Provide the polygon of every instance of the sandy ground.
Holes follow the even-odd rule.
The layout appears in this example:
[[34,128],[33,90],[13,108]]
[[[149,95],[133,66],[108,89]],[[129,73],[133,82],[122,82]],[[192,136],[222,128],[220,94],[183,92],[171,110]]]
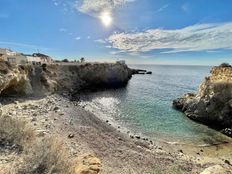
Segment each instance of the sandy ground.
[[[75,158],[84,154],[93,154],[101,160],[102,164],[101,174],[144,174],[149,173],[154,174],[158,171],[173,171],[177,168],[180,169],[186,173],[200,173],[207,167],[219,164],[228,171],[232,171],[232,165],[228,164],[228,161],[232,163],[232,145],[229,143],[221,145],[206,147],[198,147],[164,144],[156,142],[152,142],[148,139],[138,138],[134,137],[133,139],[127,134],[122,133],[119,128],[114,128],[110,123],[100,119],[86,110],[76,102],[71,101],[64,97],[57,95],[53,95],[42,98],[13,98],[1,99],[3,114],[21,118],[26,121],[31,125],[38,136],[45,136],[52,135],[61,137],[69,150],[70,154],[70,158]],[[0,155],[0,166],[11,162],[11,161]]]

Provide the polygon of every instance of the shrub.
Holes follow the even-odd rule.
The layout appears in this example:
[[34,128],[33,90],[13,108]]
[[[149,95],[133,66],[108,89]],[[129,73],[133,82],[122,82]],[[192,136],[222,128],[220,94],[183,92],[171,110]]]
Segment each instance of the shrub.
[[8,116],[0,116],[0,137],[1,143],[4,147],[5,144],[12,145],[12,146],[15,145],[21,148],[22,149],[34,140],[34,136],[31,130],[26,125],[24,122],[14,119]]
[[24,158],[24,163],[23,167],[19,169],[18,174],[44,174],[51,173],[68,174],[72,174],[74,169],[73,168],[74,165],[72,163],[68,158],[68,154],[66,148],[65,150],[64,145],[62,141],[57,138],[47,138],[40,141],[39,141],[35,144],[27,151],[31,152]]
[[69,62],[69,60],[68,59],[64,59],[64,60],[61,61],[63,62]]
[[229,63],[221,63],[223,64],[219,65],[219,67],[232,67]]
[[10,168],[0,169],[0,174],[2,171],[6,174],[8,173],[27,174],[45,174],[50,173],[69,174],[73,173],[73,166],[72,161],[68,159],[68,153],[64,146],[63,142],[59,138],[55,138],[51,137],[43,138],[36,137],[31,129],[22,121],[18,119],[14,119],[8,116],[0,116],[0,142],[1,152],[5,148],[7,152],[11,151],[15,156],[15,161],[10,161]]

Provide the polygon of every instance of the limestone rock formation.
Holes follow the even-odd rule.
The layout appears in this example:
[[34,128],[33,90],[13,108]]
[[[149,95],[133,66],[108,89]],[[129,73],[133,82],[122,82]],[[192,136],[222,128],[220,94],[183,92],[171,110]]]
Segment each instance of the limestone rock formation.
[[27,73],[20,67],[13,66],[5,62],[0,62],[0,93],[4,95],[13,95],[17,93],[18,94],[31,94],[32,92],[32,88],[31,88],[29,79],[27,77]]
[[184,96],[173,101],[173,105],[176,109],[180,110],[185,113],[188,117],[192,119],[203,123],[211,126],[222,131],[224,133],[232,137],[232,130],[231,132],[232,126],[232,67],[228,66],[219,66],[217,67],[213,67],[211,71],[211,75],[205,78],[204,82],[200,85],[199,89],[196,94],[185,94]]
[[80,157],[77,162],[78,165],[75,168],[75,174],[98,174],[100,172],[101,166],[101,161],[99,159],[92,155],[84,155]]
[[99,63],[86,63],[76,64],[60,65],[56,64],[46,65],[45,64],[41,66],[37,65],[33,66],[34,65],[14,66],[9,64],[5,62],[0,62],[0,94],[5,95],[12,95],[19,94],[28,95],[32,94],[37,95],[41,95],[45,94],[49,92],[54,92],[67,90],[70,91],[78,91],[83,89],[92,88],[115,88],[120,87],[124,85],[128,82],[132,75],[133,71],[125,65],[121,64]]

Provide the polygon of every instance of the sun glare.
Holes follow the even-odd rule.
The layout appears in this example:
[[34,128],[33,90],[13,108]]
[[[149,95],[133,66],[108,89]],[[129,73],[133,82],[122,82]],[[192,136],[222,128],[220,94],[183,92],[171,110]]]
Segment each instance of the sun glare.
[[102,23],[107,27],[111,25],[113,19],[112,18],[110,14],[111,13],[106,12],[102,13],[102,15],[100,17]]

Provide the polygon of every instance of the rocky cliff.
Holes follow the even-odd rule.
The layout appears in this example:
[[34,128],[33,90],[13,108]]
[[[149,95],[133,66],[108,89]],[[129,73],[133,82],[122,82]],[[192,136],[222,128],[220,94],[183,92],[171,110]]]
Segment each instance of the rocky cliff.
[[201,122],[219,130],[228,135],[232,137],[232,67],[228,66],[218,66],[212,68],[210,76],[205,78],[204,82],[200,85],[199,89],[196,94],[185,94],[184,96],[173,101],[173,106],[178,109],[185,113],[188,117],[194,120]]
[[88,88],[116,88],[125,85],[131,77],[133,73],[132,70],[125,65],[120,64],[98,63],[71,64],[59,65],[58,64],[37,66],[28,65],[22,66],[14,66],[9,64],[5,62],[0,62],[0,91],[1,95],[13,95],[17,94],[29,95],[34,94],[36,95],[45,94],[49,92],[57,92],[66,90],[71,91],[77,91]]

